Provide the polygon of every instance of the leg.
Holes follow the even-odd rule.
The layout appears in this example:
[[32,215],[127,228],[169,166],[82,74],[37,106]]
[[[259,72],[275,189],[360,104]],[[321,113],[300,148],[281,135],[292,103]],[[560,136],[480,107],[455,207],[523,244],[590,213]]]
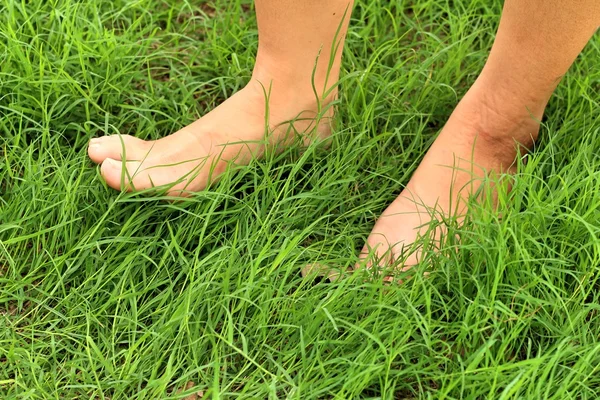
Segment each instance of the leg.
[[[207,115],[170,136],[154,141],[144,141],[131,136],[117,135],[98,138],[91,141],[88,151],[90,158],[101,166],[101,172],[108,185],[121,190],[122,167],[126,164],[125,188],[139,190],[156,186],[173,185],[169,190],[170,195],[184,195],[188,192],[201,190],[225,170],[228,162],[244,163],[261,154],[265,140],[265,90],[269,92],[269,141],[275,144],[283,142],[290,129],[289,121],[294,120],[294,130],[303,133],[315,130],[315,117],[319,114],[324,117],[316,128],[317,136],[326,137],[329,133],[328,119],[332,117],[332,110],[322,110],[338,93],[328,91],[338,80],[344,38],[349,20],[351,0],[303,0],[256,0],[259,35],[259,49],[252,77],[248,85]],[[331,65],[331,48],[336,48]],[[315,70],[315,61],[320,51],[321,55]],[[315,73],[314,80],[317,95],[313,88],[313,69]]]
[[425,233],[424,225],[431,221],[431,209],[435,208],[438,214],[461,216],[466,210],[466,200],[476,189],[485,175],[495,172],[510,172],[519,146],[530,147],[537,136],[540,122],[547,103],[560,80],[600,24],[600,2],[596,0],[506,0],[500,26],[488,60],[479,77],[459,104],[402,193],[386,210],[376,224],[360,257],[367,258],[369,250],[386,263],[403,263],[405,269],[417,263],[420,254],[418,250],[405,257],[401,256],[403,246],[410,247],[417,237]]

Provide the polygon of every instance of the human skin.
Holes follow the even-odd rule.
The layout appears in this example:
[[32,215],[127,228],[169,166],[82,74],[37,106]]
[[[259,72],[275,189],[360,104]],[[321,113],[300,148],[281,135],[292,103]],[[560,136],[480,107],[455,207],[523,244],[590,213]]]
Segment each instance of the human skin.
[[[217,178],[230,163],[243,164],[261,155],[267,143],[280,147],[290,144],[290,130],[302,136],[304,142],[327,137],[330,133],[330,124],[334,109],[328,106],[336,96],[343,47],[351,11],[351,4],[346,0],[256,0],[259,35],[259,43],[255,66],[249,84],[206,115],[172,135],[153,141],[144,141],[130,135],[114,135],[91,139],[88,149],[89,158],[101,166],[101,173],[108,185],[117,190],[139,190],[168,185],[168,193],[173,196],[184,196],[203,189]],[[265,137],[265,119],[269,121],[269,136]]]
[[[423,235],[432,219],[452,215],[460,217],[467,211],[467,199],[479,188],[486,175],[510,172],[519,148],[530,148],[538,136],[539,124],[549,99],[562,78],[600,24],[600,0],[506,0],[497,35],[486,64],[476,81],[459,103],[409,182],[378,220],[367,240],[357,266],[382,267],[398,264],[402,270],[418,263],[422,252],[412,245]],[[203,189],[221,174],[229,163],[243,164],[262,154],[266,142],[280,147],[288,144],[290,122],[305,141],[329,136],[333,109],[328,106],[337,94],[342,49],[352,5],[346,0],[256,0],[259,35],[259,47],[252,77],[247,86],[204,117],[175,133],[157,141],[143,141],[134,137],[116,135],[93,139],[88,150],[90,158],[101,166],[101,172],[108,185],[119,190],[137,190],[171,184],[168,194],[182,196]],[[269,121],[270,134],[265,141],[265,115]],[[270,107],[265,108],[265,94],[268,90]],[[433,231],[433,240],[439,239],[440,230]]]
[[539,126],[548,102],[559,83],[600,24],[600,2],[596,0],[506,0],[497,34],[488,59],[479,77],[459,103],[407,185],[397,198],[382,214],[368,238],[361,254],[362,261],[356,266],[376,264],[380,266],[396,265],[401,269],[407,269],[419,262],[421,249],[412,245],[421,235],[430,235],[434,244],[444,231],[443,225],[438,229],[428,231],[430,220],[452,217],[459,219],[467,212],[467,199],[480,188],[486,176],[511,172],[517,153],[530,148],[538,136]]

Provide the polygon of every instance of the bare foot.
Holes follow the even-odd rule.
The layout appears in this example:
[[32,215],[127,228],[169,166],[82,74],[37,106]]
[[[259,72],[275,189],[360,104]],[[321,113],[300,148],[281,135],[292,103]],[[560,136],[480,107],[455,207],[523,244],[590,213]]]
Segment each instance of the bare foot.
[[[211,112],[188,126],[173,134],[155,141],[145,141],[129,135],[114,135],[91,139],[88,149],[89,157],[96,163],[101,165],[101,174],[109,186],[118,190],[141,190],[156,187],[167,187],[168,195],[183,196],[203,189],[225,171],[229,163],[244,164],[261,155],[267,143],[280,145],[289,142],[295,132],[308,135],[306,141],[315,137],[324,138],[330,134],[330,122],[333,112],[331,108],[318,117],[317,102],[309,81],[299,90],[298,86],[283,84],[283,80],[265,78],[260,80],[253,77],[249,84]],[[269,92],[269,86],[272,81],[269,97],[269,134],[267,139],[265,91]],[[329,97],[330,101],[335,94]]]
[[402,193],[384,212],[377,222],[361,254],[361,259],[368,259],[367,266],[371,267],[375,261],[379,267],[394,267],[405,271],[419,262],[421,251],[413,245],[418,238],[424,236],[436,243],[445,230],[443,224],[432,230],[429,225],[434,218],[439,222],[450,216],[460,219],[467,210],[467,200],[479,190],[485,177],[499,173],[511,172],[519,146],[530,147],[537,135],[545,103],[534,110],[516,106],[512,93],[504,93],[496,88],[491,89],[481,77],[473,86],[459,104]]
[[[205,393],[203,390],[199,390],[199,391],[192,393],[187,396],[182,399],[184,400],[200,400],[204,398],[205,397]],[[183,389],[177,390],[177,394],[180,394],[185,391],[188,391],[194,388],[195,384],[193,381],[189,381]]]

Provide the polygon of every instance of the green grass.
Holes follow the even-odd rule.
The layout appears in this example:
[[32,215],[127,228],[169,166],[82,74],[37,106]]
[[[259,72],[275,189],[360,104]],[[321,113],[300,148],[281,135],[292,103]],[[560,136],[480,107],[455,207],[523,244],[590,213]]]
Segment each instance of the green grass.
[[257,45],[256,25],[250,0],[216,0],[212,3],[167,0],[7,0],[0,8],[0,399],[182,399],[176,391],[190,381],[209,398],[285,398],[592,399],[600,394],[600,103],[600,41],[596,35],[563,82],[549,106],[538,146],[514,178],[512,194],[501,193],[498,213],[490,205],[475,206],[466,226],[450,230],[460,235],[460,245],[448,241],[418,269],[431,271],[428,279],[419,274],[405,284],[388,286],[359,274],[334,284],[302,279],[298,272],[304,264],[318,262],[342,267],[351,265],[378,215],[396,197],[457,102],[483,67],[499,18],[501,1],[358,1],[345,50],[344,79],[333,148],[313,147],[303,153],[296,147],[228,172],[217,185],[180,203],[107,190],[85,152],[92,136],[118,132],[151,139],[167,135],[201,116],[244,85],[249,78]]

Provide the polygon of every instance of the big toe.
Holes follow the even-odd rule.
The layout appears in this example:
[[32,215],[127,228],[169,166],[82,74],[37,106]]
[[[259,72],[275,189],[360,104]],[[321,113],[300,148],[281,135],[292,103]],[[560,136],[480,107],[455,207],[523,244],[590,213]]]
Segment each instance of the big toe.
[[105,158],[101,166],[101,174],[103,178],[110,187],[117,190],[123,190],[128,191],[144,189],[146,188],[141,181],[140,176],[141,162],[135,161],[120,161],[110,158]]
[[135,137],[128,135],[111,135],[92,139],[89,144],[88,149],[88,154],[91,160],[98,164],[102,164],[106,159],[121,160],[140,160],[147,156],[150,150],[147,142]]
[[368,269],[373,269],[378,273],[382,273],[388,276],[407,271],[418,265],[421,255],[421,248],[415,243],[418,239],[418,229],[404,229],[399,232],[382,231],[378,231],[376,227],[369,237],[359,256],[359,260],[355,266],[355,270],[365,267]]

